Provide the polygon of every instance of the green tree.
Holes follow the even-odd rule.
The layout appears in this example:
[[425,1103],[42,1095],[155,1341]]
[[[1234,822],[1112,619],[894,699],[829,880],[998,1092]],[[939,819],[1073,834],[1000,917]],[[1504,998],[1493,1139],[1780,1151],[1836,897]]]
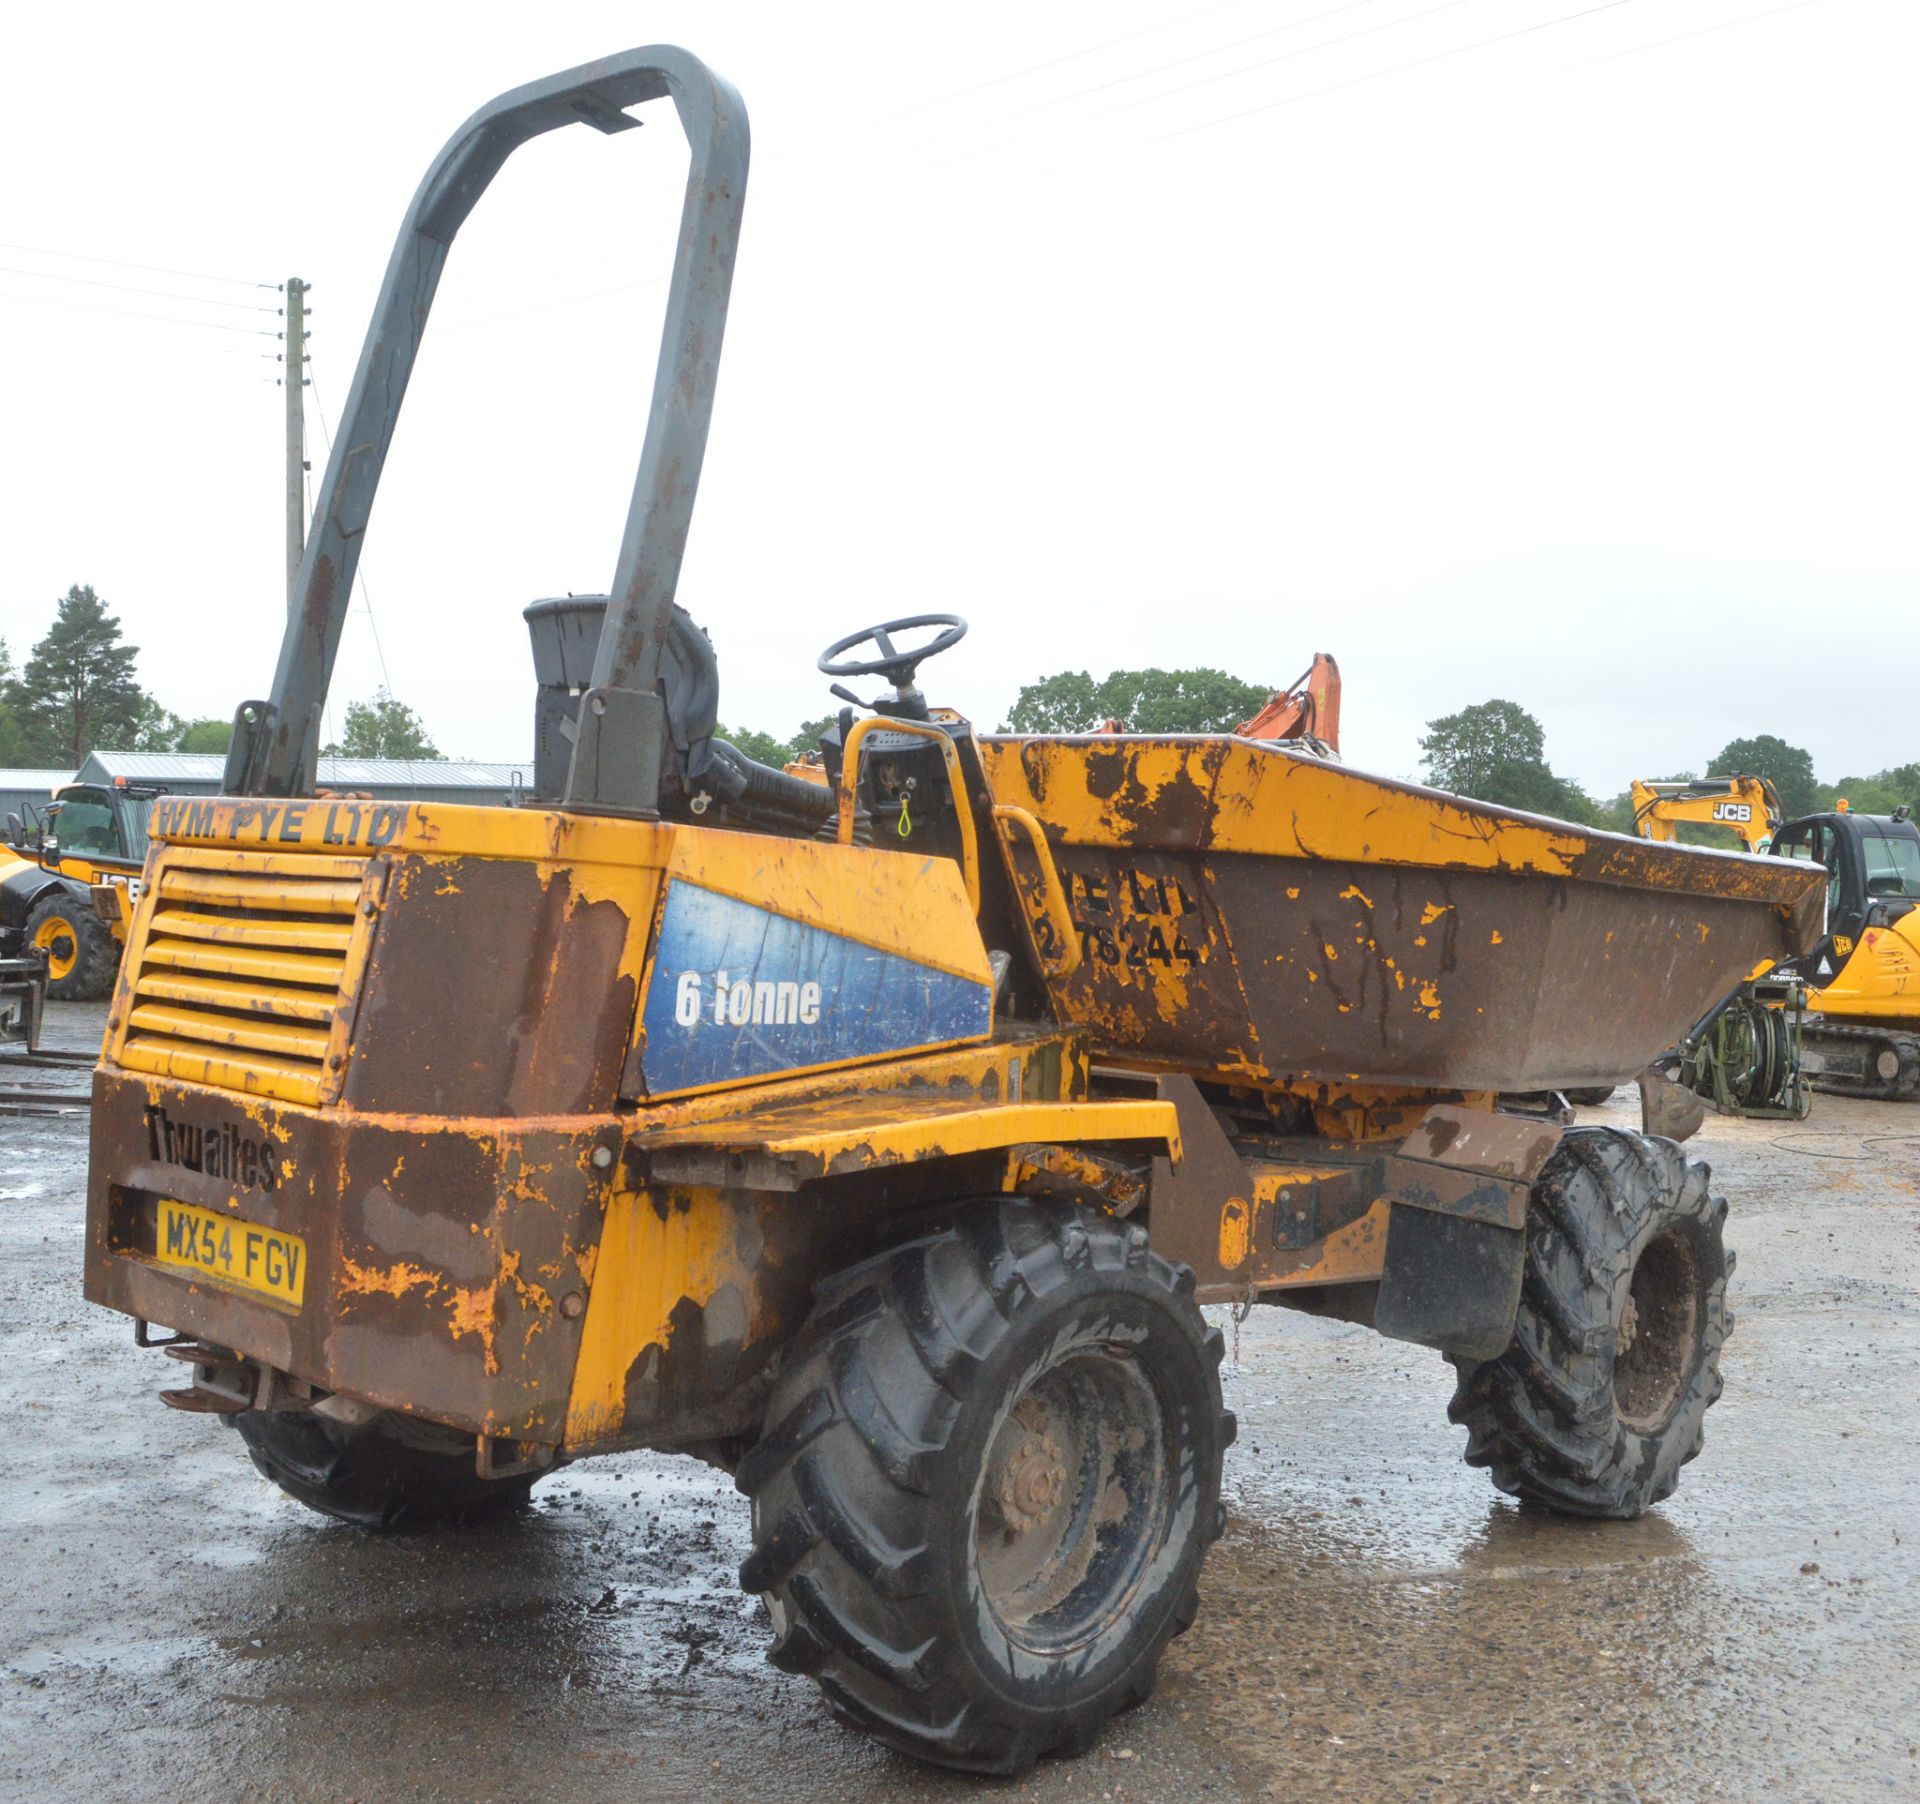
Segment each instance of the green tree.
[[786,740],[755,729],[734,729],[721,724],[715,728],[715,736],[727,741],[757,762],[779,769],[789,762],[817,751],[820,736],[834,724],[834,717],[829,716],[804,723]]
[[1022,687],[1002,731],[1024,734],[1060,734],[1086,732],[1097,726],[1107,713],[1099,706],[1099,687],[1085,670],[1059,672]]
[[1865,814],[1890,815],[1896,807],[1906,806],[1912,814],[1920,815],[1920,764],[1910,763],[1884,770],[1870,777],[1849,777],[1822,790],[1822,803],[1828,807],[1844,797],[1850,809]]
[[145,752],[175,752],[187,724],[150,695],[142,694],[140,712],[134,722],[129,749]]
[[1771,734],[1731,741],[1708,763],[1707,776],[1751,775],[1772,781],[1787,819],[1811,812],[1819,807],[1821,796],[1810,753]]
[[819,742],[822,735],[835,724],[835,717],[829,716],[804,722],[786,744],[784,749],[789,760],[799,759],[819,751]]
[[0,766],[16,766],[23,761],[24,732],[16,715],[11,693],[16,673],[4,638],[0,638]]
[[224,754],[228,749],[232,738],[233,726],[231,719],[201,718],[186,724],[177,740],[177,749],[186,753],[204,753]]
[[1597,824],[1614,831],[1630,835],[1637,834],[1630,791],[1623,791],[1603,801],[1596,801]]
[[1429,722],[1427,735],[1419,741],[1427,780],[1437,788],[1503,806],[1596,825],[1601,824],[1601,811],[1579,786],[1557,776],[1544,760],[1544,732],[1536,718],[1515,703],[1496,698]]
[[1170,671],[1152,668],[1116,671],[1098,683],[1085,671],[1063,671],[1022,687],[1003,731],[1027,734],[1079,733],[1095,730],[1107,719],[1120,720],[1134,733],[1227,733],[1259,710],[1273,693],[1272,686],[1246,682],[1220,670],[1204,667]]
[[370,700],[348,703],[342,739],[323,748],[328,755],[437,761],[443,757],[426,733],[422,722],[412,709],[392,696],[383,686]]
[[1428,782],[1451,792],[1494,800],[1487,788],[1503,772],[1544,768],[1544,731],[1536,718],[1513,702],[1494,699],[1428,722],[1428,734],[1419,741]]
[[788,754],[786,744],[763,732],[751,729],[736,729],[718,725],[715,730],[715,736],[730,743],[739,751],[756,762],[779,769],[786,763]]
[[119,623],[91,587],[75,584],[58,603],[53,625],[32,651],[19,675],[7,681],[7,703],[20,732],[19,755],[31,763],[76,768],[94,747],[123,748],[132,746],[146,700],[133,674],[138,649],[122,642]]

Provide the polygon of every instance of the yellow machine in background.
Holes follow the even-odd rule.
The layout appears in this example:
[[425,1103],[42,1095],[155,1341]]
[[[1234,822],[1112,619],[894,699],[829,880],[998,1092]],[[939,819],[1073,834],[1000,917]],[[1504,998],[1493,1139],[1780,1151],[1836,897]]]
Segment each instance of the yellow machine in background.
[[1852,812],[1841,800],[1834,810],[1782,824],[1771,845],[1773,855],[1825,865],[1828,873],[1825,934],[1818,943],[1779,974],[1803,979],[1810,987],[1804,1058],[1812,1084],[1822,1091],[1902,1102],[1920,1097],[1920,835],[1904,807],[1885,817]]
[[1774,787],[1762,778],[1736,776],[1671,782],[1633,782],[1635,827],[1646,839],[1673,840],[1681,823],[1708,825],[1731,832],[1750,850],[1815,862],[1828,867],[1826,936],[1811,951],[1788,964],[1763,966],[1687,1036],[1679,1050],[1686,1080],[1729,1113],[1805,1115],[1811,1105],[1805,1088],[1884,1100],[1911,1100],[1920,1093],[1920,837],[1904,808],[1884,817],[1858,814],[1839,798],[1834,809],[1785,822]]
[[110,991],[147,848],[146,814],[159,790],[122,781],[112,785],[68,784],[55,793],[43,816],[28,822],[9,817],[6,844],[0,847],[0,954],[37,954],[45,961],[47,995],[58,1001],[96,1001]]
[[[1710,1102],[1723,1114],[1803,1120],[1811,1112],[1812,1096],[1804,1066],[1803,1041],[1808,1001],[1807,985],[1790,972],[1778,972],[1768,960],[1696,1022],[1656,1067]],[[1658,843],[1676,843],[1682,824],[1729,832],[1751,853],[1767,852],[1780,820],[1780,806],[1773,785],[1762,777],[1734,775],[1669,781],[1634,779],[1630,793],[1636,833]]]
[[1667,781],[1633,779],[1630,794],[1635,831],[1642,837],[1667,844],[1678,840],[1680,824],[1707,826],[1732,832],[1749,852],[1765,853],[1780,819],[1780,805],[1772,784],[1763,778],[1743,776]]
[[[918,668],[967,632],[954,614],[888,620],[830,645],[818,669],[885,688],[821,738],[820,782],[762,766],[719,739],[714,645],[675,602],[710,418],[746,175],[746,112],[734,90],[684,51],[656,46],[507,93],[457,132],[419,189],[395,250],[323,484],[270,694],[241,703],[221,798],[163,798],[95,1080],[84,1285],[188,1371],[168,1404],[229,1420],[259,1468],[302,1503],[370,1527],[507,1514],[563,1462],[635,1446],[678,1449],[727,1467],[752,1506],[743,1588],[765,1600],[777,1666],[813,1677],[842,1718],[918,1757],[989,1773],[1088,1748],[1112,1715],[1149,1697],[1164,1647],[1194,1619],[1202,1560],[1223,1527],[1222,1337],[1201,1306],[1262,1300],[1353,1321],[1452,1358],[1467,1456],[1508,1492],[1578,1516],[1633,1517],[1671,1492],[1700,1446],[1726,1328],[1725,1205],[1670,1141],[1501,1112],[1496,1096],[1633,1072],[1757,960],[1794,957],[1817,929],[1820,872],[1589,831],[1354,772],[1281,740],[1226,735],[989,737],[921,693]],[[690,140],[690,174],[645,449],[609,596],[534,603],[535,784],[513,811],[315,796],[319,724],[375,487],[445,257],[463,218],[518,143],[561,126],[622,133],[666,99]]]

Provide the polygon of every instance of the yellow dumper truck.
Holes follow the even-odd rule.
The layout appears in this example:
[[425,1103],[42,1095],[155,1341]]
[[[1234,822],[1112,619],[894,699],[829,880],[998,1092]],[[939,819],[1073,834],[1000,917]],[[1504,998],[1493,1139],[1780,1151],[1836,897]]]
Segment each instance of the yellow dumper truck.
[[[454,135],[407,213],[333,451],[270,693],[241,705],[221,798],[162,798],[96,1078],[85,1288],[181,1365],[167,1403],[224,1417],[265,1474],[314,1509],[380,1528],[514,1510],[545,1472],[618,1448],[677,1448],[729,1468],[752,1507],[743,1585],[766,1600],[775,1665],[812,1676],[843,1718],[920,1758],[992,1773],[1088,1746],[1108,1717],[1149,1694],[1162,1650],[1195,1616],[1203,1555],[1222,1529],[1222,1340],[1201,1305],[1265,1300],[1354,1320],[1453,1357],[1468,1455],[1508,1491],[1579,1515],[1632,1516],[1667,1495],[1699,1445],[1727,1326],[1723,1204],[1671,1143],[1498,1111],[1495,1098],[1634,1070],[1763,957],[1794,955],[1818,932],[1822,873],[1801,863],[1692,855],[1367,777],[1285,745],[1229,737],[992,738],[922,694],[916,668],[966,629],[951,615],[890,621],[831,646],[822,669],[881,689],[824,736],[825,785],[759,766],[716,737],[716,656],[674,599],[705,444],[748,164],[740,97],[687,52],[653,47],[576,69],[501,96]],[[536,794],[515,811],[315,794],[317,728],[376,483],[448,248],[468,211],[517,144],[562,125],[621,131],[666,99],[692,146],[684,215],[642,463],[608,598],[535,603]]]

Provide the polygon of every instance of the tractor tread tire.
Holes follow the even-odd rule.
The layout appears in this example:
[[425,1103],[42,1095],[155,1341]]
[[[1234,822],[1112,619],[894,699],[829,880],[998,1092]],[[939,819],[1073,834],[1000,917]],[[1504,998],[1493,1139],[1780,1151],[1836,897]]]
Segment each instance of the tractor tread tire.
[[[941,1213],[908,1242],[888,1248],[817,1286],[813,1313],[786,1355],[769,1403],[766,1433],[735,1474],[753,1506],[754,1548],[740,1569],[742,1588],[765,1597],[776,1634],[767,1656],[778,1669],[813,1677],[838,1717],[895,1749],[934,1764],[979,1773],[1018,1774],[1040,1757],[1084,1752],[1110,1718],[1149,1696],[1164,1646],[1195,1619],[1199,1564],[1225,1522],[1218,1495],[1221,1457],[1233,1434],[1218,1385],[1222,1342],[1195,1305],[1193,1275],[1150,1252],[1144,1228],[1049,1201],[994,1198]],[[1017,1681],[992,1661],[1015,1658],[1005,1642],[988,1649],[966,1589],[980,1469],[967,1449],[1031,1371],[1103,1306],[1132,1308],[1154,1320],[1159,1387],[1183,1448],[1167,1530],[1127,1612],[1106,1619],[1077,1673],[1063,1659]]]
[[109,928],[93,910],[90,899],[59,892],[44,897],[30,911],[25,928],[27,947],[32,947],[45,922],[57,918],[65,922],[75,941],[76,953],[73,966],[63,978],[53,979],[50,972],[46,993],[50,1000],[79,1002],[98,1001],[110,993],[118,967],[119,949]]
[[528,1505],[533,1475],[484,1481],[476,1474],[473,1455],[422,1445],[423,1434],[402,1419],[387,1413],[361,1428],[349,1428],[308,1412],[247,1412],[225,1418],[239,1434],[258,1470],[288,1495],[317,1512],[377,1533],[460,1526],[508,1515]]
[[[1683,1466],[1702,1449],[1706,1411],[1721,1393],[1720,1352],[1733,1319],[1726,1306],[1726,1285],[1734,1261],[1721,1240],[1727,1205],[1711,1194],[1708,1165],[1687,1158],[1673,1142],[1610,1128],[1570,1129],[1534,1188],[1526,1223],[1526,1265],[1513,1345],[1492,1362],[1454,1361],[1459,1379],[1448,1415],[1468,1430],[1467,1463],[1487,1468],[1496,1487],[1509,1494],[1571,1515],[1631,1520],[1672,1494]],[[1616,1390],[1616,1362],[1635,1263],[1649,1242],[1671,1234],[1685,1246],[1696,1297],[1689,1367],[1664,1418],[1644,1432],[1624,1419]]]

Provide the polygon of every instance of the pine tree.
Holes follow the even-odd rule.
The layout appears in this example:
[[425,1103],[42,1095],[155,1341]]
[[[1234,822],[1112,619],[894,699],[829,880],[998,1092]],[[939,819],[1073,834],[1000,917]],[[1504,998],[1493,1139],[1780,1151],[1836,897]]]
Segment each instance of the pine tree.
[[90,586],[75,584],[58,603],[54,624],[30,654],[21,673],[7,684],[6,698],[20,735],[20,756],[33,763],[76,768],[96,745],[118,749],[132,746],[146,710],[146,699],[133,674],[138,649],[122,642],[119,623]]
[[0,766],[16,766],[22,763],[24,738],[17,716],[13,696],[15,673],[10,654],[4,638],[0,638]]

